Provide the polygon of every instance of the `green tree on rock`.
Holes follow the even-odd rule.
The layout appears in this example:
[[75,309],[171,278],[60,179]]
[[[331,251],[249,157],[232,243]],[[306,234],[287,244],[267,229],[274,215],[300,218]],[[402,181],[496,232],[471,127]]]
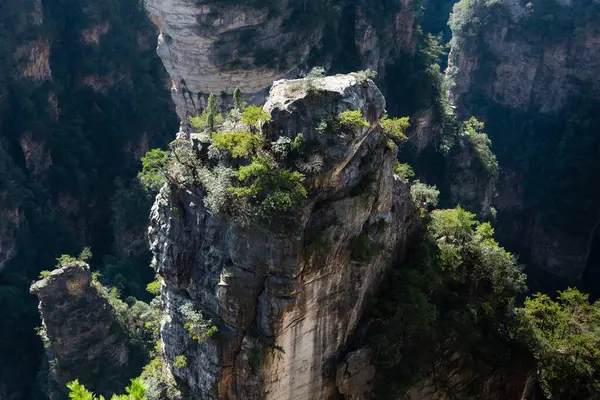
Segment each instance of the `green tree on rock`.
[[[111,400],[148,400],[145,396],[146,390],[140,379],[133,379],[130,386],[126,387],[125,390],[127,394],[121,395],[112,394]],[[104,400],[104,396],[98,396],[86,389],[84,385],[80,384],[78,380],[76,380],[67,384],[67,388],[70,390],[69,397],[72,400]]]
[[234,104],[234,108],[238,110],[242,110],[244,106],[242,95],[242,93],[240,88],[239,86],[234,89],[233,94]]
[[211,133],[215,131],[215,120],[217,113],[216,104],[216,100],[214,94],[210,94],[207,105],[206,110],[206,116],[207,126],[209,130],[210,134]]

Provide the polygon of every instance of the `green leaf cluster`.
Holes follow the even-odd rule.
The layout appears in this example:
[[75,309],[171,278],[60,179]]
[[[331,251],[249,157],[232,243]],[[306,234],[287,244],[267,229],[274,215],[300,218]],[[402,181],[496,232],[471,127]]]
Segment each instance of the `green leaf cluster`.
[[142,184],[146,189],[154,192],[158,192],[165,182],[165,177],[164,173],[168,160],[168,154],[166,151],[159,149],[153,149],[146,153],[141,159],[143,168],[142,171],[138,174],[138,178]]
[[395,118],[390,118],[386,114],[380,121],[384,134],[385,134],[392,139],[397,143],[403,143],[407,141],[407,138],[404,132],[410,127],[410,122],[409,117]]
[[361,110],[347,110],[342,112],[338,116],[338,121],[341,126],[352,131],[357,131],[362,128],[370,126],[369,122],[363,117]]
[[545,294],[537,294],[525,300],[524,307],[517,310],[517,321],[513,335],[531,348],[538,365],[538,379],[546,396],[553,398],[594,398],[600,394],[600,302],[590,303],[588,296],[575,289],[570,288],[564,291],[560,291],[556,300]]
[[228,189],[235,197],[243,199],[255,205],[260,205],[260,210],[268,215],[275,213],[290,211],[294,209],[307,195],[307,190],[304,185],[305,178],[303,174],[299,172],[284,168],[279,168],[274,160],[269,156],[257,156],[252,161],[250,165],[240,167],[236,174],[239,185],[234,185]]
[[191,303],[186,303],[180,307],[180,311],[185,319],[184,327],[188,332],[191,338],[198,343],[203,343],[218,331],[217,327],[213,325],[211,320],[205,320],[201,312],[195,309]]
[[263,136],[243,131],[236,131],[238,132],[220,133],[214,133],[212,137],[213,140],[212,145],[221,150],[225,150],[231,153],[233,158],[248,158],[262,148],[264,144]]
[[268,112],[264,111],[262,107],[252,105],[247,107],[243,110],[241,118],[241,122],[245,124],[252,132],[256,132],[256,131],[260,124],[271,121],[271,117]]
[[[126,387],[125,390],[127,394],[121,395],[112,394],[111,400],[147,400],[145,388],[140,379],[132,379],[130,386]],[[67,384],[67,388],[70,390],[69,397],[72,400],[104,400],[104,396],[98,396],[84,387],[84,385],[80,384],[78,379]]]

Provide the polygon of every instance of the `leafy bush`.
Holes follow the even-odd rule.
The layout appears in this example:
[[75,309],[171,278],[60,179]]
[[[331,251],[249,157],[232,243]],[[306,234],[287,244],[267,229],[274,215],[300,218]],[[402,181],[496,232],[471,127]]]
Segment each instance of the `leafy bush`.
[[491,149],[492,143],[485,132],[483,131],[484,127],[484,123],[479,121],[474,117],[471,117],[470,119],[464,122],[463,127],[466,136],[473,146],[476,153],[477,157],[484,169],[493,179],[497,179],[499,175],[499,164],[496,156]]
[[408,182],[409,179],[415,176],[415,173],[413,169],[409,164],[405,163],[401,163],[397,160],[394,169],[394,173],[400,177],[403,181]]
[[265,111],[260,107],[254,105],[246,107],[242,113],[241,122],[248,126],[251,132],[255,132],[260,124],[270,121],[271,117],[269,113]]
[[263,136],[243,131],[237,131],[239,132],[221,133],[215,133],[212,138],[213,140],[212,145],[221,150],[226,150],[230,152],[233,158],[247,158],[256,153],[263,145]]
[[272,158],[264,156],[256,156],[250,165],[240,167],[235,175],[240,186],[235,185],[229,188],[229,191],[236,197],[247,201],[255,205],[260,205],[261,210],[269,215],[276,213],[290,211],[296,207],[307,195],[307,191],[304,185],[305,178],[303,174],[289,169],[279,168]]
[[386,114],[380,121],[384,134],[396,141],[398,143],[402,143],[408,140],[404,133],[407,128],[411,126],[408,117],[390,119]]
[[300,134],[297,134],[293,141],[291,145],[291,148],[294,152],[298,153],[302,153],[304,149],[305,143],[304,137],[302,133],[298,133]]
[[183,368],[187,367],[187,357],[184,355],[177,355],[173,364],[174,367],[177,368]]
[[548,295],[539,293],[525,300],[524,307],[517,309],[517,322],[514,335],[531,349],[538,364],[538,379],[547,398],[593,398],[600,394],[600,302],[590,303],[587,295],[581,293],[576,289],[570,288],[559,293],[558,298],[553,301]]
[[417,180],[411,185],[410,189],[412,198],[418,207],[437,206],[439,194],[440,193],[436,186],[430,186]]
[[369,122],[363,117],[361,110],[347,110],[338,114],[338,120],[341,126],[345,128],[353,131],[357,131],[362,128],[370,126]]
[[[385,296],[378,299],[372,311],[373,325],[368,335],[374,352],[374,361],[386,385],[381,385],[381,399],[395,390],[401,391],[430,373],[437,389],[451,396],[458,389],[462,398],[478,398],[483,392],[482,384],[510,357],[510,339],[507,328],[513,314],[515,297],[525,290],[524,276],[511,254],[499,246],[493,237],[494,231],[489,223],[482,224],[475,220],[475,215],[459,208],[433,211],[425,221],[426,232],[417,247],[411,250],[405,262],[395,265],[380,290]],[[468,385],[458,388],[453,378],[466,372],[470,378]]]
[[[141,380],[137,379],[131,380],[131,385],[125,388],[127,395],[112,395],[111,400],[147,400],[146,395],[146,390]],[[67,383],[67,387],[70,391],[69,396],[70,400],[104,400],[104,396],[97,396],[88,390],[77,380]]]
[[142,184],[146,189],[154,192],[158,192],[165,182],[165,177],[164,172],[167,165],[168,158],[168,154],[166,151],[159,149],[152,149],[141,158],[143,169],[138,175],[138,178]]
[[186,320],[184,327],[188,332],[191,338],[198,343],[203,343],[219,330],[214,326],[210,320],[205,320],[201,312],[196,310],[191,303],[186,303],[180,307],[180,311]]

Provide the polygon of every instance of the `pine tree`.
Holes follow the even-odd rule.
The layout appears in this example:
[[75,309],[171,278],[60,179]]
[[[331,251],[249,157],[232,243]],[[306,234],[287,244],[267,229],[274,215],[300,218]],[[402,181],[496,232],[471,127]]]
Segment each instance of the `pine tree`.
[[243,106],[242,93],[240,88],[238,85],[233,92],[234,106],[235,109],[240,110],[244,107]]
[[215,128],[215,118],[217,113],[216,106],[216,102],[214,94],[210,94],[206,110],[207,114],[207,124],[210,133],[214,132]]

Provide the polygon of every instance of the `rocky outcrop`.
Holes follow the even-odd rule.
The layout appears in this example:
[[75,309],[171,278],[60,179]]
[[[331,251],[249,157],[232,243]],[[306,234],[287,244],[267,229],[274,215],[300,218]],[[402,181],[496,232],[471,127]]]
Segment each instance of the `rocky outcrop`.
[[[588,246],[600,207],[600,199],[596,193],[598,137],[593,133],[600,122],[598,115],[600,96],[600,35],[597,31],[599,2],[575,3],[558,1],[525,3],[517,0],[494,2],[463,0],[456,5],[450,23],[453,33],[448,72],[456,84],[449,92],[460,116],[474,115],[485,121],[502,169],[494,206],[498,211],[499,226],[497,230],[500,242],[521,256],[521,260],[546,273],[562,278],[577,280],[581,278],[585,269]],[[572,170],[571,165],[579,165],[578,171]]]
[[130,346],[124,330],[118,321],[112,307],[100,293],[96,283],[92,282],[92,276],[88,265],[79,261],[73,261],[55,270],[47,277],[32,285],[31,290],[39,299],[39,310],[42,317],[42,329],[40,333],[44,341],[50,365],[51,380],[57,385],[49,394],[54,399],[65,398],[66,383],[76,379],[89,388],[105,395],[121,390],[128,381],[127,373],[130,361]]
[[[0,318],[4,323],[0,345],[0,398],[34,398],[33,389],[43,350],[33,328],[39,324],[35,301],[28,293],[30,282],[38,276],[41,269],[61,253],[78,253],[85,246],[91,246],[99,260],[111,254],[111,264],[119,264],[122,259],[144,266],[149,262],[146,237],[147,217],[152,201],[150,196],[134,192],[140,157],[150,148],[161,147],[171,139],[178,122],[166,83],[167,75],[156,53],[156,34],[153,25],[137,0],[101,1],[94,0],[52,1],[30,0],[5,0],[0,6],[0,194],[0,297],[14,300],[19,307],[6,305],[0,308]],[[139,210],[123,218],[110,218],[117,207],[124,214],[124,210]]]
[[[185,128],[189,116],[195,116],[204,108],[207,94],[230,94],[238,85],[251,102],[263,103],[272,82],[277,79],[303,76],[314,64],[329,68],[342,64],[353,70],[372,68],[384,73],[387,62],[399,52],[413,47],[413,9],[410,0],[404,0],[375,8],[367,1],[352,2],[344,1],[325,3],[320,2],[266,1],[259,6],[252,2],[193,2],[186,0],[148,0],[146,6],[160,31],[158,52],[172,80],[172,93],[178,114]],[[348,52],[356,55],[356,65],[348,65]],[[223,96],[221,102],[228,102]]]
[[[307,173],[306,180],[309,195],[298,211],[300,216],[285,233],[269,224],[244,225],[225,215],[212,213],[205,207],[203,188],[165,187],[157,198],[151,213],[150,237],[156,270],[163,280],[161,292],[168,317],[161,329],[163,356],[172,367],[177,356],[186,355],[187,366],[172,369],[194,399],[326,399],[340,392],[357,399],[366,390],[374,372],[368,367],[368,352],[345,356],[345,350],[365,307],[367,297],[377,286],[387,265],[402,256],[404,247],[418,217],[406,184],[393,174],[397,150],[382,133],[378,121],[385,109],[385,100],[372,81],[361,81],[353,74],[313,80],[283,80],[275,82],[264,109],[271,114],[273,120],[262,128],[269,141],[281,136],[293,138],[301,131],[319,159],[322,170]],[[202,344],[195,342],[186,330],[182,306],[189,303],[218,327],[218,332]],[[359,109],[370,124],[351,134],[340,131],[320,133],[316,129],[322,121],[336,117],[341,111]]]

